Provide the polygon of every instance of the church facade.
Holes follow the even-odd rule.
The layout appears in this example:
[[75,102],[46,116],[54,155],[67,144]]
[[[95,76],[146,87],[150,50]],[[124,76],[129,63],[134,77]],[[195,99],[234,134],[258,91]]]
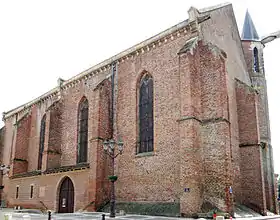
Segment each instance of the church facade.
[[[137,207],[145,213],[188,216],[215,207],[232,214],[236,204],[243,204],[264,215],[269,211],[277,214],[276,194],[269,123],[266,83],[263,60],[264,45],[259,39],[251,18],[247,12],[242,33],[240,38],[231,3],[215,7],[198,10],[193,7],[189,9],[189,19],[184,21],[137,45],[116,55],[68,80],[59,79],[57,87],[32,101],[2,114],[5,125],[1,132],[1,159],[2,165],[10,168],[2,172],[1,180],[4,187],[1,193],[1,199],[8,207],[40,208],[49,209],[59,212],[71,212],[81,210],[100,210],[110,201],[110,183],[108,178],[113,168],[118,178],[116,185],[117,206],[127,210]],[[103,149],[103,141],[111,138],[124,141],[124,152],[116,158],[114,168]]]

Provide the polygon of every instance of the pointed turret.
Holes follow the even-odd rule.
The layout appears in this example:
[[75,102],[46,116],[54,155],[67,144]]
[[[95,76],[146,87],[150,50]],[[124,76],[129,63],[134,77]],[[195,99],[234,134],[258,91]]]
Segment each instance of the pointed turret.
[[259,37],[253,22],[251,17],[247,9],[246,14],[243,26],[242,36],[242,40],[259,40]]
[[278,212],[278,207],[276,199],[275,188],[273,160],[273,150],[271,145],[271,141],[270,126],[268,105],[267,88],[263,56],[263,52],[265,44],[275,39],[280,36],[280,33],[276,32],[261,39],[259,37],[251,17],[247,9],[244,23],[243,30],[241,38],[242,40],[242,44],[249,75],[251,79],[252,85],[258,93],[257,103],[258,113],[258,123],[260,139],[259,141],[266,147],[261,147],[261,152],[262,174],[264,181],[258,184],[263,185],[263,189],[265,193],[266,198],[264,203],[262,204],[265,209],[275,213]]

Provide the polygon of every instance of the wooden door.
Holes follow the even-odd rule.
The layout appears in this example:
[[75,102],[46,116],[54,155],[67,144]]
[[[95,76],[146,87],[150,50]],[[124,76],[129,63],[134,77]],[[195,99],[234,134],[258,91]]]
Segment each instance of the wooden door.
[[70,178],[68,177],[66,177],[61,184],[59,195],[59,205],[58,212],[61,213],[70,213],[74,212],[74,187],[72,182]]

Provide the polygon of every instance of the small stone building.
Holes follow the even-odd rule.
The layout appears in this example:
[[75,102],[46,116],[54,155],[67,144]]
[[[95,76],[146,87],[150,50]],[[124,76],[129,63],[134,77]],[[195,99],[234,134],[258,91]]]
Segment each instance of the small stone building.
[[9,172],[4,173],[2,198],[9,207],[20,206],[27,208],[45,208],[60,212],[71,212],[81,210],[100,210],[105,207],[110,198],[110,184],[108,177],[112,171],[112,164],[103,149],[103,141],[112,138],[124,141],[124,152],[116,158],[114,169],[118,179],[116,183],[117,207],[133,212],[168,215],[180,215],[189,216],[215,207],[233,214],[235,204],[243,204],[265,215],[267,211],[277,212],[272,151],[269,122],[266,83],[263,60],[264,45],[258,36],[249,13],[246,14],[242,36],[240,37],[231,3],[218,6],[199,10],[190,7],[188,19],[116,55],[68,80],[59,79],[57,87],[32,101],[2,114],[5,125],[3,142],[2,163],[10,167]]

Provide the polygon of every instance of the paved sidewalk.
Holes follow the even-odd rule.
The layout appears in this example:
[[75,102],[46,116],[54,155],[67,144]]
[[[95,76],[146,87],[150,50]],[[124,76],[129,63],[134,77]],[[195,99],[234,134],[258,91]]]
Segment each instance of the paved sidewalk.
[[[116,216],[115,218],[111,218],[109,217],[109,213],[91,212],[85,212],[81,213],[77,212],[75,213],[70,213],[60,214],[56,213],[52,214],[52,220],[101,220],[102,218],[102,214],[105,214],[105,220],[113,219],[120,220],[191,220],[191,218],[175,218],[171,217],[151,216],[139,215],[129,214],[121,216]],[[11,218],[8,220],[47,220],[49,215],[45,214],[25,213],[17,213],[12,209],[3,209],[1,210],[0,211],[0,220],[4,220],[4,215],[9,213],[10,215],[11,213]],[[280,216],[260,216],[262,217],[240,218],[236,218],[239,220],[250,220],[248,219],[260,220],[265,219],[269,220],[276,219],[280,219]],[[200,218],[200,220],[204,219]]]
[[[116,216],[115,218],[111,218],[109,217],[109,213],[89,212],[85,212],[81,213],[78,212],[74,213],[70,213],[60,214],[56,213],[52,214],[52,220],[70,220],[75,219],[80,220],[91,220],[89,219],[96,220],[101,220],[102,218],[102,214],[105,214],[105,219],[130,220],[180,220],[178,219],[184,220],[188,220],[191,218],[177,218],[169,217],[153,216],[149,216],[139,215],[129,214],[121,216]],[[12,209],[2,209],[4,210],[0,210],[0,220],[4,219],[4,215],[7,214],[11,214],[12,220],[31,220],[48,219],[48,215],[46,214],[24,213],[17,213]]]

